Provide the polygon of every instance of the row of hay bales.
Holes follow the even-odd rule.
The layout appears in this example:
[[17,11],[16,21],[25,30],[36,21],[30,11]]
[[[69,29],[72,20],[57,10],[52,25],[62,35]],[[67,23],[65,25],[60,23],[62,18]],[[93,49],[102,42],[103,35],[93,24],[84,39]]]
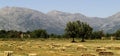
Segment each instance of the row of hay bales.
[[[11,51],[3,51],[0,56],[16,56],[17,55],[16,52],[21,52],[22,54],[24,50],[25,51],[30,48],[33,49],[31,48],[37,48],[35,49],[40,48],[39,45],[36,45],[38,47],[34,47],[36,46],[34,45],[31,45],[32,42],[20,42],[16,41],[14,42],[10,41],[12,42],[7,41],[5,42],[0,42],[0,48],[3,50],[7,50],[8,49],[9,50],[13,50]],[[32,53],[28,54],[27,53],[24,55],[31,56],[39,56],[35,53]],[[6,49],[5,49],[5,48],[6,48]]]
[[[107,50],[104,48],[98,48],[97,47],[96,52],[98,52],[99,56],[114,56],[114,53],[112,52],[105,51]],[[13,51],[4,51],[4,56],[13,56]],[[85,53],[80,56],[97,56],[94,54],[89,53]],[[29,53],[28,56],[39,56],[35,53]],[[60,54],[63,56],[74,56],[72,55]],[[77,47],[80,48],[81,48],[81,46]],[[83,47],[83,46],[82,45],[82,47]],[[84,50],[84,49],[83,48],[83,50]]]
[[115,50],[120,50],[120,46],[116,46],[110,45],[109,46],[105,46],[106,49]]
[[[45,44],[45,46],[40,46],[40,44],[36,44],[31,46],[31,48],[37,48],[35,49],[39,48],[43,48],[47,49],[45,48],[56,50],[61,52],[62,51],[63,52],[68,50],[69,49],[73,49],[73,50],[82,52],[84,52],[82,51],[87,52],[89,48],[81,44],[70,44],[72,43],[68,44],[62,44],[56,43],[52,42],[54,43]],[[95,49],[95,53],[96,51],[97,55],[102,56],[114,56],[114,53],[106,50],[109,49],[120,49],[119,45],[118,47],[110,46],[106,46],[104,47],[96,47]],[[18,42],[17,45],[13,45],[16,44],[15,42],[14,44],[10,44],[10,46],[12,45],[16,47],[17,47],[17,49],[25,51],[24,50],[24,46],[28,46],[27,47],[32,43],[28,42],[27,43],[23,43],[21,44],[22,43],[18,44]],[[3,56],[12,56],[13,52],[14,51],[5,51],[4,53],[5,55]],[[96,54],[90,53],[84,53],[80,56],[96,56]],[[37,56],[37,54],[35,53],[29,53],[28,56]],[[25,44],[24,45],[23,45],[22,45],[23,44]],[[64,56],[64,55],[63,54],[63,56]],[[71,56],[72,56],[72,55],[71,54]],[[9,45],[8,45],[8,46],[9,46]]]
[[[98,52],[99,56],[113,56],[115,54],[112,52],[105,51],[107,50],[104,48],[98,48],[97,47],[96,52]],[[80,44],[77,48],[77,50],[82,51],[87,51],[87,48],[81,45]],[[13,56],[13,51],[4,51],[4,56]],[[97,56],[94,54],[89,53],[85,53],[80,56]],[[37,56],[37,54],[35,53],[29,53],[28,56]],[[66,49],[65,47],[62,51],[66,50]],[[71,54],[71,56],[72,56],[72,55]]]
[[100,47],[96,49],[96,52],[98,52],[99,56],[114,56],[114,53],[110,51],[106,51],[108,50],[104,47]]
[[[4,51],[4,55],[2,56],[15,56],[13,51]],[[28,55],[26,56],[39,56],[35,53],[28,53]]]
[[[95,48],[95,53],[96,51],[97,55],[94,53],[95,54],[91,53],[83,53],[81,56],[114,56],[114,53],[110,51],[107,51],[107,49],[103,47],[99,47]],[[79,50],[80,49],[82,51],[87,51],[88,48],[82,45],[80,45],[76,48]]]
[[80,56],[114,56],[114,53],[110,51],[108,51],[104,48],[97,48],[96,51],[98,55],[90,53],[84,53]]
[[[48,47],[54,49],[58,50],[63,51],[67,50],[69,48],[73,48],[77,51],[79,51],[83,52],[84,50],[84,52],[88,50],[88,48],[86,46],[82,45],[79,44],[79,45],[70,44],[66,45],[57,44],[55,43],[50,43],[52,44],[47,44]],[[90,53],[84,53],[80,56],[97,56],[97,55],[100,56],[114,56],[114,53],[106,50],[108,49],[104,47],[98,47],[94,49],[96,50],[95,51],[97,54],[98,55]]]

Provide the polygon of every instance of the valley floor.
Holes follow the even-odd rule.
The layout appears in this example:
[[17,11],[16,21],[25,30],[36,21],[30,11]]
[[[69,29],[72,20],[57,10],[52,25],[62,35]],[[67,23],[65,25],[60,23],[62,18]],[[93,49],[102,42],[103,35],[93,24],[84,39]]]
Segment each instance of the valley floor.
[[[31,55],[46,56],[81,56],[83,54],[91,54],[97,56],[99,56],[99,52],[111,52],[115,55],[113,56],[120,56],[120,40],[86,40],[86,42],[79,42],[78,40],[78,43],[73,43],[69,42],[72,40],[68,39],[61,39],[63,40],[57,39],[46,39],[48,40],[40,39],[36,39],[32,40],[18,41],[0,41],[0,56],[1,56],[5,55],[5,51],[13,51],[13,56],[26,56]],[[99,49],[101,50],[98,50]]]

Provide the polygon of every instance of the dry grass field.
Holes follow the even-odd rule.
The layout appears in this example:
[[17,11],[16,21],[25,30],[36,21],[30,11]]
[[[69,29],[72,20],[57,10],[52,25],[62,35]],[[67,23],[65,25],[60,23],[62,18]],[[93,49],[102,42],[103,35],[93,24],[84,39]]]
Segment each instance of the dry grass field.
[[[89,56],[101,56],[98,54],[102,54],[100,53],[101,51],[103,55],[106,56],[120,56],[120,40],[86,40],[86,42],[79,42],[79,39],[78,41],[77,39],[78,43],[73,43],[69,42],[72,40],[70,39],[46,39],[48,40],[40,39],[35,39],[33,40],[29,39],[31,40],[19,41],[0,41],[0,56],[5,56],[5,51],[9,51],[8,52],[12,51],[12,56],[86,56],[84,55]],[[103,52],[108,52],[107,54]]]

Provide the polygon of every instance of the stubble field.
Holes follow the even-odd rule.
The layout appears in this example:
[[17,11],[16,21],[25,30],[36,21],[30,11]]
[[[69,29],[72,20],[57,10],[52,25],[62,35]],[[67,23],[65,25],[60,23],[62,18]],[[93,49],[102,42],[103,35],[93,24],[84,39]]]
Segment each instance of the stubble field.
[[89,55],[98,56],[102,55],[99,53],[101,52],[103,56],[104,55],[107,56],[105,55],[111,56],[109,55],[114,56],[120,56],[120,41],[118,40],[86,40],[86,42],[79,42],[79,39],[75,39],[77,40],[77,43],[73,43],[69,42],[72,40],[70,39],[46,39],[48,40],[42,39],[28,39],[30,40],[20,41],[16,41],[10,40],[12,41],[8,40],[10,41],[2,41],[1,39],[0,44],[0,56],[4,56],[6,53],[4,52],[8,52],[9,53],[10,51],[13,56],[31,56],[29,55],[33,56],[31,55],[36,56],[76,56]]

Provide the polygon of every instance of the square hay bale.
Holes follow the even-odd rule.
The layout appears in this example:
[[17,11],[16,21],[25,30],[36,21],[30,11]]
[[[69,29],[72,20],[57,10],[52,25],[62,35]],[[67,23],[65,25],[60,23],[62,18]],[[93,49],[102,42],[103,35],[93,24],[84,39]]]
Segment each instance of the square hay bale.
[[35,49],[41,48],[40,44],[38,47],[38,45],[34,45],[30,47],[33,48],[37,48]]
[[64,46],[67,48],[69,48],[73,46],[73,44],[68,44]]
[[99,56],[114,56],[114,53],[112,52],[99,52]]
[[62,56],[72,56],[74,55],[70,54],[69,54],[62,53],[58,55]]
[[68,48],[64,47],[60,47],[59,49],[58,47],[59,51],[64,51]]
[[17,50],[23,50],[23,46],[17,46]]
[[95,54],[85,53],[87,54],[83,54],[80,56],[97,56]]
[[120,46],[107,46],[104,48],[115,50],[120,50]]
[[77,48],[77,50],[82,51],[87,51],[87,47],[86,47],[82,45],[78,45]]
[[105,37],[101,37],[101,40],[105,40]]
[[109,37],[112,39],[110,40],[115,40],[117,39],[113,36]]
[[4,56],[13,56],[13,51],[4,51]]
[[61,47],[61,45],[59,44],[54,44],[51,46],[57,47]]
[[106,49],[113,49],[113,46],[105,46]]
[[35,53],[29,53],[28,56],[39,56]]
[[96,52],[102,52],[107,50],[104,48],[98,48],[97,47]]
[[50,44],[47,44],[43,47],[41,48],[45,48],[46,50],[46,48],[53,49],[54,47],[54,46]]
[[118,46],[114,47],[115,50],[120,50],[120,47]]

